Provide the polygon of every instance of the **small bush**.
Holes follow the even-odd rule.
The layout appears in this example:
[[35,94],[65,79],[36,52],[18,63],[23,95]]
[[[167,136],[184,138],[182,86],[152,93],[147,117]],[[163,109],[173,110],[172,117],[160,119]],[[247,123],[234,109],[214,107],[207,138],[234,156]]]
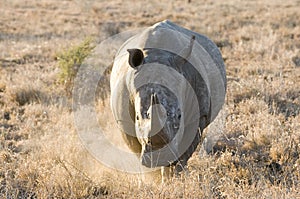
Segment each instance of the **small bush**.
[[64,84],[65,85],[65,89],[68,95],[70,95],[72,91],[73,87],[73,82],[81,65],[86,57],[89,55],[95,46],[91,44],[93,43],[91,38],[86,38],[82,43],[76,46],[74,46],[62,52],[57,55],[58,65],[60,69],[59,78],[59,82]]

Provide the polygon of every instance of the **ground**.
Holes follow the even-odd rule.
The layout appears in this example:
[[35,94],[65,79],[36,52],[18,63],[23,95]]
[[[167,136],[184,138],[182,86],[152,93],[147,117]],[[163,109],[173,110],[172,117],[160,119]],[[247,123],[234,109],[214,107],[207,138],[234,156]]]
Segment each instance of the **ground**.
[[[300,194],[300,79],[300,47],[299,0],[251,1],[228,0],[223,2],[209,0],[173,1],[138,1],[126,2],[119,0],[106,1],[52,0],[42,1],[1,0],[0,7],[0,132],[0,198],[7,198],[240,198],[298,198]],[[228,81],[227,96],[224,108],[226,114],[225,123],[221,128],[222,135],[210,154],[200,154],[196,152],[189,162],[189,174],[172,179],[164,185],[141,181],[139,177],[107,169],[93,158],[85,149],[81,143],[74,126],[71,98],[66,92],[64,86],[58,79],[60,71],[57,56],[60,52],[80,43],[87,37],[94,38],[98,42],[114,34],[135,28],[149,26],[166,18],[185,27],[208,36],[216,43],[221,50],[226,67]]]

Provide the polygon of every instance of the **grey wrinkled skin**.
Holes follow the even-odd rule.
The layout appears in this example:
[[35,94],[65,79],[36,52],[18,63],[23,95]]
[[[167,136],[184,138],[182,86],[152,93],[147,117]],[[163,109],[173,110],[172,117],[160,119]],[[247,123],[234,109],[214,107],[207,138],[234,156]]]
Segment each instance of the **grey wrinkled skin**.
[[[148,84],[147,85],[138,89],[137,92],[140,99],[139,104],[134,104],[135,107],[139,107],[139,109],[135,111],[136,117],[135,116],[136,132],[137,138],[142,137],[145,129],[144,126],[151,118],[147,117],[147,113],[149,110],[151,102],[151,95],[156,94],[158,101],[164,108],[167,116],[165,124],[159,132],[153,136],[150,132],[146,140],[138,139],[140,143],[145,144],[145,149],[142,150],[142,163],[146,166],[151,167],[152,164],[151,159],[147,153],[161,148],[171,141],[175,136],[179,128],[181,117],[181,111],[177,97],[169,89],[160,85]],[[200,141],[200,136],[202,131],[210,122],[206,119],[210,117],[209,108],[210,104],[208,90],[203,78],[189,62],[185,62],[184,65],[178,66],[171,57],[177,56],[170,52],[158,49],[142,49],[145,56],[144,61],[144,65],[139,66],[141,67],[150,67],[145,65],[145,64],[158,63],[168,67],[171,67],[182,74],[185,78],[192,86],[197,96],[197,98],[200,109],[199,127],[201,132],[197,133],[196,134],[193,141],[187,151],[179,157],[177,161],[171,162],[170,165],[177,165],[176,171],[180,171],[185,166],[187,161],[195,150]],[[162,165],[156,164],[156,166],[166,166]],[[185,68],[182,70],[178,67]]]
[[[115,118],[124,134],[124,140],[128,145],[141,159],[141,163],[146,167],[175,166],[175,170],[179,172],[185,167],[188,160],[196,149],[201,139],[202,132],[213,120],[216,116],[224,102],[226,89],[226,80],[225,69],[221,55],[215,44],[204,36],[178,26],[168,21],[157,23],[147,31],[130,39],[121,47],[116,58],[112,72],[111,81],[111,89],[112,93],[111,102],[112,110]],[[144,71],[151,73],[155,73],[157,82],[169,82],[174,88],[180,87],[185,88],[186,84],[189,84],[196,95],[196,99],[189,96],[190,92],[186,92],[183,88],[178,97],[169,87],[151,81],[139,87],[139,76]],[[177,82],[170,82],[172,78],[163,76],[163,71],[150,71],[157,65],[162,66],[164,71],[175,71],[187,81],[187,83]],[[167,48],[172,50],[178,46],[182,49],[189,45],[190,38],[195,38],[198,46],[198,51],[192,46],[194,55],[191,48],[186,56],[180,54],[180,50],[176,50],[172,52]],[[174,157],[168,156],[162,152],[154,153],[168,145]],[[171,47],[160,48],[160,44],[165,42]],[[168,29],[172,30],[172,35],[175,31],[175,36],[168,35]],[[189,128],[193,122],[196,121],[196,128]],[[185,34],[189,39],[180,39]],[[192,109],[196,110],[197,114],[192,114]],[[181,138],[178,134],[183,131]],[[176,37],[176,30],[180,34]],[[204,54],[194,54],[204,52]],[[128,51],[126,54],[124,50]]]

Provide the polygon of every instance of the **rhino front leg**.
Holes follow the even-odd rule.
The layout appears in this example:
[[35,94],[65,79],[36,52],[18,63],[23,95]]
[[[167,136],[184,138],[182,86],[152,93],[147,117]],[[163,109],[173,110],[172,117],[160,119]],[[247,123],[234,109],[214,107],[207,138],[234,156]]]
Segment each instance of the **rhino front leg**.
[[174,172],[176,176],[180,176],[179,175],[183,170],[186,175],[188,171],[187,168],[187,160],[185,159],[183,160],[179,160],[176,164],[174,168]]
[[183,171],[184,171],[186,175],[188,171],[187,168],[187,163],[188,159],[192,156],[193,153],[196,149],[200,141],[200,137],[201,132],[199,128],[197,132],[193,141],[187,150],[178,160],[174,166],[175,166],[175,174],[178,175],[179,173]]

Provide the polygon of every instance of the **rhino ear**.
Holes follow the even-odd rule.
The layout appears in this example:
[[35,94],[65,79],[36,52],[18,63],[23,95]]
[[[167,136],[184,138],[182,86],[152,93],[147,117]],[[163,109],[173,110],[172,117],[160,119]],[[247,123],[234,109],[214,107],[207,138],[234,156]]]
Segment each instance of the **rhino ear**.
[[127,49],[127,50],[129,53],[129,61],[128,59],[129,65],[133,68],[135,68],[143,63],[144,59],[144,55],[142,51],[143,50],[137,49]]

